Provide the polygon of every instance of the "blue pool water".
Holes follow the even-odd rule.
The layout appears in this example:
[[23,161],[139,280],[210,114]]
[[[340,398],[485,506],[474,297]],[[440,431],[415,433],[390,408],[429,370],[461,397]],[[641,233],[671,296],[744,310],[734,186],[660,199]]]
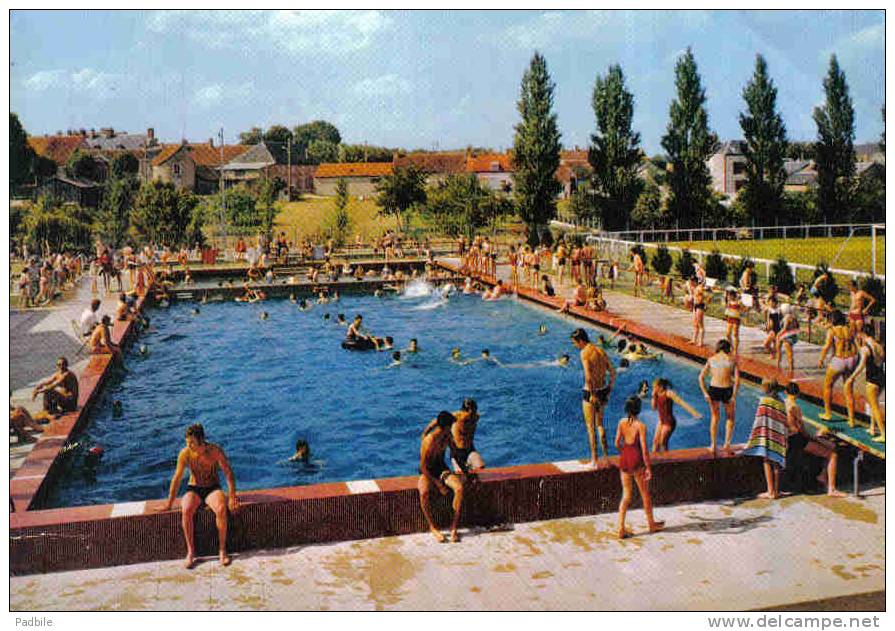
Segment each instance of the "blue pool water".
[[[81,446],[102,445],[106,453],[97,467],[86,467],[79,448],[71,451],[45,506],[67,506],[164,498],[188,424],[201,421],[210,440],[223,446],[231,461],[239,490],[417,474],[421,430],[441,409],[458,410],[464,396],[477,399],[481,416],[475,444],[490,467],[589,457],[581,410],[582,369],[569,335],[578,322],[513,299],[485,303],[477,296],[453,295],[447,302],[431,295],[413,297],[348,295],[335,305],[318,305],[304,313],[286,299],[255,304],[213,303],[200,306],[201,314],[191,315],[195,304],[185,303],[151,311],[152,331],[143,334],[125,355],[127,372],[112,379],[95,408],[89,427],[79,439]],[[696,382],[700,366],[667,355],[659,362],[639,362],[620,374],[605,419],[611,444],[624,402],[642,380],[669,377],[680,395],[705,415],[698,421],[677,407],[678,426],[670,448],[708,445],[708,409]],[[351,352],[339,348],[346,329],[334,323],[339,311],[349,319],[358,311],[371,332],[395,337],[396,348],[404,348],[412,337],[418,338],[421,352],[396,368],[387,368],[391,353]],[[747,439],[757,401],[757,390],[743,387],[739,396],[735,442]],[[478,362],[463,366],[448,361],[451,349],[457,345],[466,358],[478,357],[484,347],[506,367]],[[313,466],[287,463],[298,437],[311,443]],[[652,434],[658,418],[646,399],[642,416]],[[563,352],[572,357],[569,369],[544,364]],[[122,414],[114,415],[112,401],[122,401]],[[549,325],[546,335],[537,335],[540,323]],[[141,344],[148,346],[148,356],[137,352]],[[593,337],[604,331],[588,326]]]

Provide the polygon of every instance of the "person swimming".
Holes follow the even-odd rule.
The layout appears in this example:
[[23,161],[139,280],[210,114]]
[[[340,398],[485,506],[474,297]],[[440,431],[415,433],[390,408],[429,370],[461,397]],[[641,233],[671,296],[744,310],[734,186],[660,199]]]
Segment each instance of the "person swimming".
[[148,355],[149,351],[148,346],[144,344],[141,344],[139,348],[139,353],[144,356]]
[[646,380],[642,380],[639,385],[636,396],[641,399],[645,399],[649,395],[650,391],[650,385]]
[[404,352],[415,353],[419,352],[418,342],[416,338],[411,338],[409,342],[409,347]]
[[402,363],[401,352],[399,351],[394,351],[391,356],[393,361],[390,365],[391,366],[397,366],[401,364]]
[[393,350],[393,339],[390,335],[383,338],[373,337],[371,336],[370,338],[373,343],[376,350],[380,351]]
[[373,296],[378,298],[382,296],[383,294],[382,290],[377,288],[374,292]]
[[339,313],[336,320],[337,324],[341,325],[342,326],[347,326],[347,321],[346,321],[344,313]]
[[294,293],[292,293],[289,298],[290,302],[294,304],[297,302],[296,298]]
[[620,361],[618,371],[623,371],[627,370],[630,366],[630,361],[626,358],[622,358]]
[[557,362],[559,367],[568,367],[570,362],[570,356],[567,354],[563,354],[558,358]]
[[303,439],[298,439],[295,446],[295,452],[288,460],[291,462],[308,462],[310,458],[310,448],[308,442]]
[[539,324],[538,333],[540,335],[544,335],[548,332],[548,328],[546,324],[544,323]]
[[259,316],[261,320],[266,320],[270,317],[269,316],[268,312],[264,311],[262,311]]
[[299,310],[304,311],[306,311],[311,308],[311,306],[306,299],[303,298],[299,301],[298,306]]
[[329,321],[331,316],[330,315],[329,313],[325,313],[323,317],[324,322],[325,321]]
[[457,347],[451,348],[451,354],[450,361],[457,363],[462,362],[462,356],[461,349]]
[[195,316],[200,314],[200,310],[197,308],[193,308],[191,313]]
[[327,296],[325,292],[322,291],[318,293],[317,304],[326,304],[329,302],[329,298]]

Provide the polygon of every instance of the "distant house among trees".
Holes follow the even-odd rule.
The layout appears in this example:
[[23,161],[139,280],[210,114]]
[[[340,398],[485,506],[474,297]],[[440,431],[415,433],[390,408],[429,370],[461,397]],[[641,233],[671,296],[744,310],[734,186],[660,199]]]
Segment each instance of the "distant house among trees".
[[67,176],[60,170],[58,174],[44,180],[37,188],[37,195],[56,199],[66,202],[74,203],[84,208],[98,209],[102,199],[103,186],[96,182],[80,178]]
[[336,195],[336,186],[340,177],[346,181],[348,188],[348,194],[355,197],[368,197],[374,195],[376,191],[376,186],[382,177],[392,174],[394,170],[394,162],[364,162],[360,163],[322,163],[317,167],[314,177],[314,188],[318,195],[331,196]]
[[152,170],[151,179],[174,183],[178,188],[192,191],[198,194],[210,194],[219,191],[220,176],[219,167],[247,151],[249,147],[242,145],[227,145],[215,147],[211,139],[206,143],[183,143],[163,146],[159,152],[152,160]]
[[296,147],[292,144],[292,156],[288,152],[289,143],[263,140],[241,153],[221,167],[225,189],[240,184],[251,185],[261,179],[268,178],[279,178],[296,193],[309,192],[314,191],[314,177],[316,166],[312,165],[299,164],[300,158]]

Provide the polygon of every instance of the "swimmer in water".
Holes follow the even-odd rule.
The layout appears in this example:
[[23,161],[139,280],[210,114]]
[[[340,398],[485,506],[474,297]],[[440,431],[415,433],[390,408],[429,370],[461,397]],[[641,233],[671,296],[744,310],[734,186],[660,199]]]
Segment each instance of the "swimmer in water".
[[496,358],[491,355],[489,349],[482,349],[480,360],[498,366],[502,365],[500,361]]
[[295,446],[295,452],[288,460],[291,462],[302,462],[307,463],[310,458],[310,448],[308,442],[303,439],[298,439]]
[[344,313],[339,313],[337,316],[336,322],[341,326],[347,326],[347,321],[346,321]]
[[393,338],[390,336],[386,336],[385,338],[381,338],[373,337],[369,338],[373,341],[376,350],[380,351],[393,350]]
[[629,368],[630,364],[629,360],[625,358],[621,358],[618,370],[619,372],[627,370]]
[[144,356],[148,355],[149,350],[147,346],[147,345],[144,344],[139,347],[139,353]]
[[642,380],[639,385],[638,390],[636,396],[641,399],[645,399],[650,392],[650,388],[649,384],[646,380]]
[[401,365],[401,351],[394,351],[391,356],[393,360],[389,367],[392,367]]
[[192,308],[192,315],[194,315],[195,316],[200,314],[200,310],[198,308],[194,308],[193,310]]
[[204,292],[202,297],[200,301],[200,304],[205,304],[209,301],[208,300],[207,292]]
[[297,302],[295,295],[296,294],[290,294],[289,301],[294,304]]
[[404,351],[410,353],[415,353],[419,352],[418,342],[416,338],[412,338],[409,343],[409,347]]
[[340,297],[338,291],[334,291],[332,297],[330,298],[330,302],[338,302]]
[[300,311],[306,311],[311,308],[311,307],[307,300],[303,298],[299,301],[298,307]]
[[330,301],[329,300],[324,292],[320,291],[322,292],[319,292],[317,300],[317,304],[326,304]]
[[329,313],[325,313],[323,317],[323,320],[326,321],[330,320],[330,315]]
[[267,320],[269,316],[268,312],[264,311],[263,310],[260,314],[260,319],[263,320]]
[[543,323],[539,325],[538,334],[541,335],[545,335],[548,331],[548,329],[547,324]]
[[383,294],[382,290],[380,289],[376,289],[374,292],[374,297],[380,298]]
[[569,366],[570,360],[570,356],[567,354],[562,354],[557,361],[557,365],[564,368]]
[[462,362],[462,358],[461,349],[457,347],[451,348],[451,354],[450,361],[455,362],[453,363],[458,363]]

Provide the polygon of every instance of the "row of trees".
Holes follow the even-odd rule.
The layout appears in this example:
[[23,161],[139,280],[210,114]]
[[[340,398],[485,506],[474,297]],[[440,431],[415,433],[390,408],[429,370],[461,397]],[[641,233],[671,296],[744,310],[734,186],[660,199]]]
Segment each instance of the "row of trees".
[[[637,225],[686,227],[743,223],[770,224],[789,214],[804,220],[806,209],[815,220],[859,219],[884,213],[884,178],[855,179],[854,112],[846,80],[834,54],[824,81],[825,102],[812,113],[818,132],[816,143],[790,145],[777,103],[777,91],[763,56],[757,55],[753,74],[743,90],[744,109],[738,117],[745,141],[746,181],[733,206],[713,191],[707,161],[718,148],[718,137],[709,127],[705,93],[692,50],[688,48],[675,65],[676,94],[669,108],[669,122],[660,143],[665,151],[663,169],[649,177],[642,176],[649,168],[640,145],[640,134],[633,130],[634,97],[626,87],[621,66],[611,65],[605,75],[597,75],[591,99],[596,122],[588,157],[593,173],[590,183],[572,194],[571,211],[582,218],[598,218],[606,229],[615,230]],[[522,218],[529,225],[533,241],[545,236],[544,227],[555,216],[558,187],[554,174],[559,163],[560,137],[553,107],[554,86],[542,55],[535,53],[524,75],[517,107],[521,119],[514,129],[515,198]],[[785,158],[797,155],[814,159],[818,173],[817,192],[809,195],[784,194]]]
[[280,124],[273,125],[266,130],[256,127],[239,134],[240,144],[257,144],[263,140],[272,142],[291,143],[298,161],[308,164],[318,164],[326,162],[372,162],[391,161],[395,149],[384,147],[342,143],[342,137],[337,127],[326,121],[319,120],[297,126],[292,129]]

